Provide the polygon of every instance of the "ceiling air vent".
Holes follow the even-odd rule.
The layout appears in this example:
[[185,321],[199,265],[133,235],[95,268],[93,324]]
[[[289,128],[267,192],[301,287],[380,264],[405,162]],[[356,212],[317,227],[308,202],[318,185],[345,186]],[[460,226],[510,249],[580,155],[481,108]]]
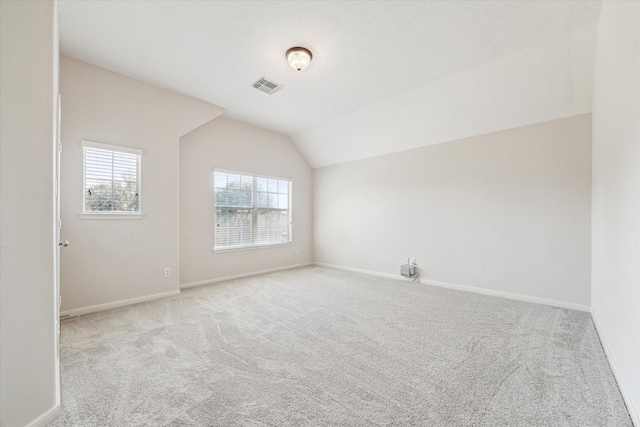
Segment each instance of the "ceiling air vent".
[[270,95],[280,90],[284,86],[269,80],[264,77],[253,83],[253,87],[261,91]]

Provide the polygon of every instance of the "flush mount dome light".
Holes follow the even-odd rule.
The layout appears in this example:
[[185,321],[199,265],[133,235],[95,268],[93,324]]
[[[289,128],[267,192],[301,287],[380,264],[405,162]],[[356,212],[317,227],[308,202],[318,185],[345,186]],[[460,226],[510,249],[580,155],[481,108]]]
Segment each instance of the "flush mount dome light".
[[287,50],[286,55],[287,60],[291,67],[299,71],[306,69],[309,65],[312,59],[312,53],[308,49],[301,47],[293,47]]

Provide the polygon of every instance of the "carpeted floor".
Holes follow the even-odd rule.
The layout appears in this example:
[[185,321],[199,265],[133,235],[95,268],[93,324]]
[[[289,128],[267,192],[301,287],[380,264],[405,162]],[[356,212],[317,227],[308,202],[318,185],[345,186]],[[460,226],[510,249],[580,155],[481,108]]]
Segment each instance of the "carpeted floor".
[[53,426],[455,426],[632,426],[590,317],[587,313],[315,267],[308,267],[185,290],[180,296],[70,319],[63,323],[61,343],[62,416]]

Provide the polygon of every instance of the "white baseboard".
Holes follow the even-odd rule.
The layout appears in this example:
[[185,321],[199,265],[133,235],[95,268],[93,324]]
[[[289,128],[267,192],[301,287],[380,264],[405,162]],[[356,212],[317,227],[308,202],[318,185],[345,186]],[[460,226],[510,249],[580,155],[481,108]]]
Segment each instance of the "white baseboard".
[[[525,295],[469,286],[453,284],[449,283],[425,279],[420,279],[420,283],[445,288],[462,291],[510,299],[515,300],[528,302],[581,311],[589,312],[591,307],[583,305]],[[407,281],[407,278],[399,275],[385,273],[330,264],[316,262],[315,265],[381,277],[400,280]]]
[[315,262],[314,264],[318,266],[336,269],[352,272],[364,274],[392,279],[399,280],[407,281],[407,278],[401,275],[397,275],[369,270],[349,267],[344,266],[325,263]]
[[593,322],[608,361],[624,400],[633,423],[636,427],[640,427],[640,413],[635,406],[632,398],[620,374],[612,352],[611,351],[606,339],[602,332],[603,331],[599,326],[597,318],[593,309],[590,311]]
[[180,285],[180,289],[185,289],[200,286],[216,283],[263,274],[280,271],[303,267],[314,264],[311,262],[306,262],[287,266],[268,269],[234,275],[228,276],[212,279],[182,284]]
[[[181,290],[177,290],[169,292],[154,294],[136,298],[118,301],[81,308],[68,310],[59,313],[61,317],[72,317],[101,311],[130,305],[162,298],[174,296],[180,294]],[[180,285],[180,289],[184,289],[192,287],[225,281],[262,274],[301,267],[311,265],[311,262],[307,262],[293,265],[268,269],[219,278],[196,282],[189,283]]]
[[46,426],[57,419],[60,415],[61,407],[59,403],[58,403],[34,420],[29,423],[26,427],[41,427]]
[[445,282],[436,281],[425,279],[421,279],[420,282],[424,284],[451,289],[498,297],[521,301],[534,303],[575,310],[586,312],[590,312],[590,307],[584,305],[536,297],[520,294],[500,291],[489,289],[470,286],[453,284]]
[[173,291],[149,295],[141,297],[123,300],[81,308],[68,310],[61,312],[61,317],[66,317],[64,316],[72,317],[96,312],[135,304],[167,297],[175,296],[180,294],[180,290],[175,290]]

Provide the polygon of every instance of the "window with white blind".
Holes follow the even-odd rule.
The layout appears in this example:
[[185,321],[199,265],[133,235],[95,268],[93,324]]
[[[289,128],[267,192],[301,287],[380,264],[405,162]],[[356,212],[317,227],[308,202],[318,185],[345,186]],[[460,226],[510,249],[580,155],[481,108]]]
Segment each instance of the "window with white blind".
[[83,214],[140,214],[140,187],[142,150],[88,141],[83,140],[84,180]]
[[292,183],[290,179],[262,176],[246,173],[215,169],[214,174],[214,250],[225,250],[284,244],[290,243],[292,239],[292,218],[291,206]]

